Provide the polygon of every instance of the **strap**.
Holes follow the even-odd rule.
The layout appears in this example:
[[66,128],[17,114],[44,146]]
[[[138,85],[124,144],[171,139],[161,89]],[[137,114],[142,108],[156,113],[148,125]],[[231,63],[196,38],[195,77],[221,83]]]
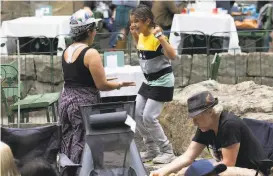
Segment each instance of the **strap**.
[[84,57],[87,51],[91,48],[93,48],[89,46],[85,48],[84,48],[79,55],[79,59],[80,58],[84,59]]
[[79,44],[75,46],[69,46],[68,51],[68,63],[71,63],[72,61],[72,57],[75,51],[79,48],[85,45],[86,44]]

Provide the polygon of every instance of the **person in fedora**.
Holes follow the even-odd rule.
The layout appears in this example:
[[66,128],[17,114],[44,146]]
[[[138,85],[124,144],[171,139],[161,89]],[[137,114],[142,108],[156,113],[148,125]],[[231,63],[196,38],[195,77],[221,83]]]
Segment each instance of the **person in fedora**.
[[244,121],[233,113],[222,110],[220,112],[216,111],[216,106],[218,103],[218,99],[213,97],[213,95],[208,91],[202,91],[192,96],[187,100],[188,106],[188,115],[189,117],[197,127],[197,131],[185,153],[169,164],[155,171],[151,172],[150,176],[164,176],[179,171],[188,166],[198,157],[205,148],[209,150],[215,160],[215,164],[224,164],[229,167],[235,166],[243,168],[256,169],[256,166],[251,161],[259,161],[267,158],[266,157],[261,145],[254,135],[251,130],[244,122]]

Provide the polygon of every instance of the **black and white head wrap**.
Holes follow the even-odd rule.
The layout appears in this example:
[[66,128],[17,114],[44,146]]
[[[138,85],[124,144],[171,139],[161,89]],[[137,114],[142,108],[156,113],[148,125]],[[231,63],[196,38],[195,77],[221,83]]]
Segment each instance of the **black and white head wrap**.
[[89,29],[93,29],[96,27],[96,23],[99,21],[101,21],[101,19],[95,19],[94,16],[93,12],[90,10],[88,10],[80,9],[71,16],[70,21],[70,35],[73,37],[79,36],[85,32]]

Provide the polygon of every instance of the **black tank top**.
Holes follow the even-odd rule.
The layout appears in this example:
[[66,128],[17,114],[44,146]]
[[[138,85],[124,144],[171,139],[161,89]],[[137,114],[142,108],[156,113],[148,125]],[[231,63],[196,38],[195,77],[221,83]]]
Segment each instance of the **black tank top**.
[[91,74],[89,70],[84,64],[84,57],[88,49],[90,49],[90,47],[87,47],[82,50],[76,60],[72,63],[67,63],[64,58],[64,54],[66,50],[63,52],[62,59],[62,65],[64,77],[64,87],[91,87],[96,88],[94,81]]

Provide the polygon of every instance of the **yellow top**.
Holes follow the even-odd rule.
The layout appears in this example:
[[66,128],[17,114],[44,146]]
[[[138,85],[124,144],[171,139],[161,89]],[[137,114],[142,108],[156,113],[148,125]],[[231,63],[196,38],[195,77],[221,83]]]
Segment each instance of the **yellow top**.
[[[147,36],[145,36],[141,33],[140,32],[139,37],[137,48],[138,50],[149,51],[156,51],[160,45],[160,44],[159,40],[155,37],[153,36],[155,35],[151,34]],[[167,37],[166,38],[167,40]]]

